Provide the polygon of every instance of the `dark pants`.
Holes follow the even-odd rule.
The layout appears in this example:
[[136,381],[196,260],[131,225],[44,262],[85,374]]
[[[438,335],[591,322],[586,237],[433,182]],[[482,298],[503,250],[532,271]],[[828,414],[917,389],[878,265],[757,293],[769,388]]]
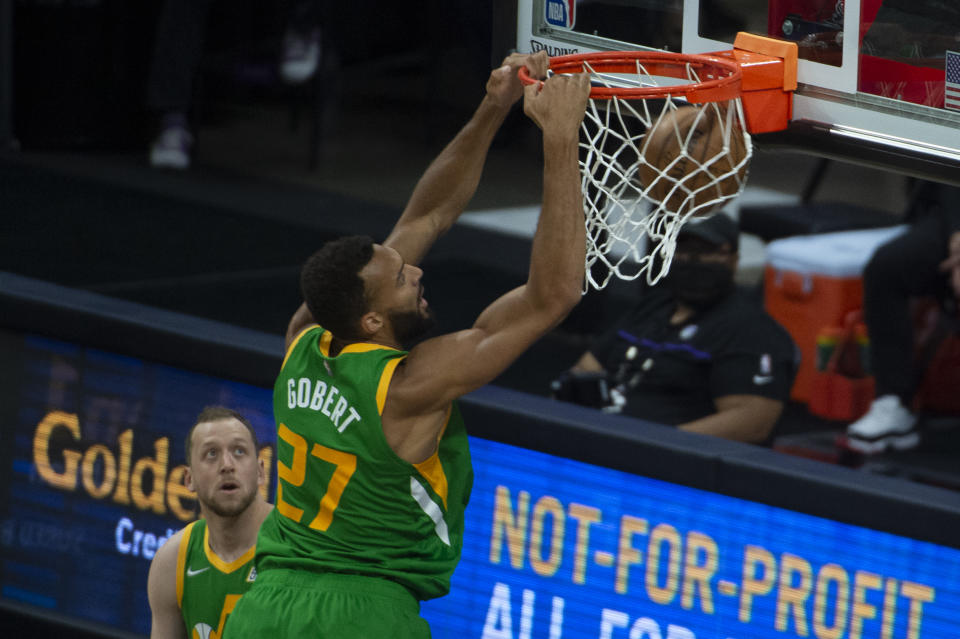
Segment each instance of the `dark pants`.
[[[164,0],[158,20],[150,72],[147,87],[147,105],[151,111],[160,114],[176,111],[185,113],[189,110],[192,103],[194,81],[203,56],[208,17],[214,0]],[[320,0],[290,0],[281,6],[281,13],[286,15],[286,25],[306,33],[320,22]],[[222,10],[235,9],[234,3],[220,3]]]
[[212,0],[166,0],[159,15],[153,55],[147,89],[147,106],[156,113],[175,111],[187,112],[191,104],[194,79],[202,57],[207,20]]
[[909,303],[912,296],[934,296],[942,300],[950,293],[948,276],[938,270],[939,264],[947,255],[948,233],[939,215],[928,215],[915,223],[902,235],[879,247],[867,265],[864,275],[864,315],[871,342],[871,361],[876,379],[876,396],[892,394],[899,396],[905,405],[909,405],[922,373],[914,367],[914,335]]

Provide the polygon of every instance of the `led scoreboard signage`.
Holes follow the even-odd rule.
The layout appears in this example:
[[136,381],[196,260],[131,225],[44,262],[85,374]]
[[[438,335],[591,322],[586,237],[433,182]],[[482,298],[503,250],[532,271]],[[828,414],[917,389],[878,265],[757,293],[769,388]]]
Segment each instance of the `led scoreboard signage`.
[[907,639],[960,637],[960,551],[594,466],[489,441],[473,441],[476,484],[467,519],[468,541],[449,596],[425,607],[438,626],[458,629],[449,635],[488,639],[586,637],[637,639],[733,639],[786,637]]
[[[262,389],[54,340],[0,331],[0,527],[0,596],[4,602],[15,602],[147,635],[150,619],[145,587],[149,562],[162,542],[195,517],[196,501],[183,484],[185,434],[202,408],[213,403],[231,406],[247,416],[263,443],[274,439],[269,393]],[[272,446],[265,446],[259,454],[272,470]]]
[[[422,605],[436,638],[519,639],[541,638],[680,639],[816,638],[821,639],[950,639],[960,636],[960,550],[854,526],[473,437],[471,442],[476,478],[467,517],[465,547],[448,596]],[[183,437],[194,416],[206,404],[226,404],[248,414],[264,443],[263,460],[274,469],[270,390],[50,339],[0,331],[2,397],[0,441],[0,595],[4,604],[51,610],[75,619],[146,635],[150,629],[145,586],[149,562],[160,544],[194,515],[195,501],[183,485]]]

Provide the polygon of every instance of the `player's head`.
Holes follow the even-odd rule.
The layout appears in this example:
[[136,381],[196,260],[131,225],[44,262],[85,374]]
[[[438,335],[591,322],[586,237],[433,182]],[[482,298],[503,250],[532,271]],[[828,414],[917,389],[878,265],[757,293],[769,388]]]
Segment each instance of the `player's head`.
[[303,298],[314,319],[322,326],[343,339],[356,338],[359,332],[359,318],[368,310],[364,282],[360,276],[360,272],[372,258],[374,251],[374,242],[369,236],[349,236],[328,242],[308,259],[301,270],[300,283]]
[[379,334],[391,337],[401,344],[407,344],[426,333],[433,326],[433,316],[423,297],[422,270],[412,264],[406,264],[396,250],[376,244],[366,236],[351,236],[329,242],[307,260],[301,273],[301,290],[308,308],[316,321],[339,338],[347,340],[364,340]]
[[204,513],[211,512],[224,517],[236,516],[246,510],[256,499],[259,487],[266,481],[265,469],[258,455],[258,444],[255,432],[247,419],[235,411],[224,407],[212,406],[204,409],[197,417],[187,436],[186,443],[186,457],[188,466],[187,487],[197,493],[197,498]]
[[707,307],[726,296],[732,290],[738,259],[739,231],[736,221],[724,213],[716,213],[710,216],[690,219],[679,231],[675,253],[666,281],[678,300],[695,307]]

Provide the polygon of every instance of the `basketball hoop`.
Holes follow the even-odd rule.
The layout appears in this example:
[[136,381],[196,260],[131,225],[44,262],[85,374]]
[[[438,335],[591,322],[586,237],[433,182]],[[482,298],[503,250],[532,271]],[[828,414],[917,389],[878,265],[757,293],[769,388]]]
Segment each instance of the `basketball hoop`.
[[[741,68],[735,60],[713,55],[690,55],[656,51],[611,51],[551,57],[549,74],[589,73],[593,84],[581,130],[580,155],[581,185],[585,206],[587,244],[585,288],[603,289],[614,276],[627,281],[644,276],[653,285],[669,271],[679,229],[692,216],[710,215],[742,192],[753,148],[741,104]],[[537,82],[522,67],[518,76],[525,85]]]

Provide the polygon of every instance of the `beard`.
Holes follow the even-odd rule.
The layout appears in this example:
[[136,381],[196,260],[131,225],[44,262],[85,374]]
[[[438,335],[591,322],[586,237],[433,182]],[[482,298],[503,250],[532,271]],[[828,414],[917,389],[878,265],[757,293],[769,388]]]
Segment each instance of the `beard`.
[[436,320],[431,308],[428,308],[424,313],[418,310],[410,311],[393,311],[388,314],[396,339],[406,348],[430,332],[436,324]]
[[208,499],[201,499],[201,504],[205,510],[208,510],[221,517],[234,517],[245,511],[251,504],[254,500],[257,492],[257,487],[255,486],[246,494],[240,495],[238,500],[232,500],[225,503],[219,500],[215,497]]

